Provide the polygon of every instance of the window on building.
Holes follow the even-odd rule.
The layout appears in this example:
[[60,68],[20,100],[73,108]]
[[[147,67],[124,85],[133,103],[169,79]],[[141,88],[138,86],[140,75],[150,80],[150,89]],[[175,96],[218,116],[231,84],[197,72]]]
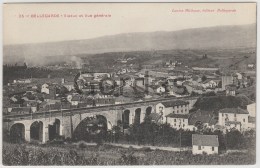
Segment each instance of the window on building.
[[184,118],[183,121],[184,123]]
[[222,117],[224,117],[224,114],[222,112]]
[[214,147],[212,147],[212,151],[214,151]]
[[236,113],[235,112],[234,117],[236,117]]
[[201,146],[198,146],[198,150],[201,150]]
[[243,122],[245,122],[245,119],[243,119]]
[[174,122],[176,122],[176,119],[174,119]]
[[176,123],[173,125],[176,126]]
[[183,124],[183,127],[185,127],[185,124]]

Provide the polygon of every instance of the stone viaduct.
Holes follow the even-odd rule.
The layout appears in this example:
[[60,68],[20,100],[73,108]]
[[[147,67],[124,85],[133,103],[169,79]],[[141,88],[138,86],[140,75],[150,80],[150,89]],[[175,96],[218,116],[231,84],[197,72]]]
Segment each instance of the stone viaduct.
[[106,118],[107,129],[110,130],[118,124],[118,119],[129,125],[133,124],[135,122],[143,122],[145,115],[149,115],[151,113],[155,113],[155,105],[161,102],[168,101],[180,100],[189,101],[191,108],[196,101],[198,97],[187,97],[185,98],[167,98],[158,100],[154,100],[121,104],[106,106],[91,107],[72,109],[62,109],[57,111],[53,111],[39,112],[29,114],[7,115],[3,116],[3,131],[10,134],[12,129],[15,129],[21,132],[21,136],[27,141],[31,141],[32,137],[32,124],[39,124],[39,129],[35,131],[38,132],[38,138],[43,144],[52,138],[52,134],[57,134],[66,138],[71,138],[75,130],[80,123],[85,119],[89,117],[102,116]]

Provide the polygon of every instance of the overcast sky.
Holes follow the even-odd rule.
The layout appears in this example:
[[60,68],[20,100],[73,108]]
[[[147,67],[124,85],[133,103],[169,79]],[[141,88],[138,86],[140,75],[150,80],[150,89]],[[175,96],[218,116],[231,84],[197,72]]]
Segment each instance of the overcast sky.
[[[86,4],[75,3],[77,4],[12,4],[4,5],[4,44],[14,44],[33,43],[57,41],[84,39],[94,38],[106,35],[134,32],[171,31],[192,28],[217,26],[220,25],[238,25],[256,23],[256,7],[254,3],[210,3],[206,4],[200,3],[195,4],[189,3],[157,3],[153,4],[149,3],[135,3],[115,4],[117,3],[95,4],[92,3]],[[92,15],[99,14],[109,14],[112,16],[108,18],[66,18],[62,17],[56,18],[18,18],[21,14],[25,15],[38,14],[78,14],[76,15],[84,14]],[[236,10],[236,12],[199,12],[172,12],[178,10],[184,10],[186,9],[201,10],[205,9],[214,10],[222,9],[229,10]]]

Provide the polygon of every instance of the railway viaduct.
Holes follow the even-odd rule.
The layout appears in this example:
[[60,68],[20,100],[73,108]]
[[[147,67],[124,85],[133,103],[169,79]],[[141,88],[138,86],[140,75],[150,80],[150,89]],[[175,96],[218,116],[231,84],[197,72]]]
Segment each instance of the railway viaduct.
[[105,106],[91,107],[72,109],[63,109],[55,111],[51,111],[39,112],[28,114],[11,115],[7,115],[3,116],[3,131],[11,134],[13,129],[20,131],[20,136],[22,136],[25,141],[31,141],[33,137],[32,136],[31,132],[36,130],[32,130],[32,124],[38,124],[39,126],[36,132],[38,132],[38,138],[43,144],[52,138],[52,134],[57,134],[66,138],[72,138],[73,133],[77,127],[84,119],[98,116],[102,116],[106,121],[106,126],[108,130],[111,130],[113,126],[117,126],[119,120],[123,121],[130,125],[136,122],[142,123],[145,117],[145,116],[152,113],[156,113],[155,108],[156,104],[163,102],[169,101],[180,100],[188,101],[190,105],[190,109],[192,107],[198,98],[198,97],[187,97],[183,98],[169,98],[138,102],[129,103],[125,104],[120,104]]

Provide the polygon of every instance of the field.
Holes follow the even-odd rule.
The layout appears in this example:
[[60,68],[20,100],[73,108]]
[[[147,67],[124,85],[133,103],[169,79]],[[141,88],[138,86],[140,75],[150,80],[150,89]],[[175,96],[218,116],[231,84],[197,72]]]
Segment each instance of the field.
[[191,151],[176,152],[155,150],[151,150],[148,148],[138,149],[129,148],[127,149],[119,147],[114,147],[110,145],[93,146],[87,145],[83,142],[75,144],[67,144],[63,145],[53,144],[44,145],[26,144],[12,144],[4,142],[3,147],[3,164],[6,165],[202,165],[216,165],[220,164],[225,165],[255,164],[255,151],[239,152],[228,153],[217,155],[192,155]]
[[[126,52],[106,53],[93,55],[88,57],[88,59],[92,60],[97,63],[100,63],[100,61],[95,61],[96,60],[100,60],[104,61],[104,63],[113,65],[111,61],[118,58],[126,57],[126,55],[130,57],[135,57],[136,59],[128,63],[129,64],[133,63],[134,64],[158,64],[163,63],[170,60],[175,61],[179,61],[186,65],[190,67],[196,66],[201,67],[226,67],[230,66],[235,63],[237,63],[236,65],[232,66],[231,70],[232,69],[244,70],[249,63],[255,63],[256,58],[255,49],[253,48],[238,48],[234,49],[225,49],[221,50],[213,49],[202,50],[202,49],[197,50],[193,49],[179,50],[168,50],[146,51],[138,51]],[[203,54],[207,54],[207,59],[202,59]],[[81,59],[85,57],[81,55]]]

